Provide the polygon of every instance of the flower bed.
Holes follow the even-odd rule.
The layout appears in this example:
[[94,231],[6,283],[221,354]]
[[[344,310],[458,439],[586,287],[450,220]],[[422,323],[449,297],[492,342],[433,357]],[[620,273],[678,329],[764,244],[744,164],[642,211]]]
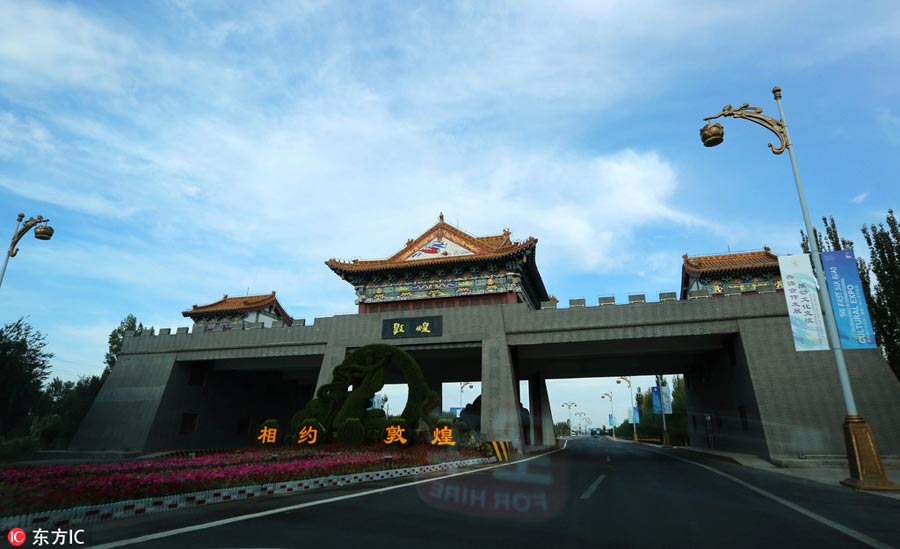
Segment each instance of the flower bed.
[[449,450],[419,444],[395,452],[368,448],[351,449],[336,445],[322,445],[313,450],[282,448],[256,448],[192,458],[175,458],[131,461],[107,464],[28,466],[0,470],[0,517],[64,508],[254,484],[261,484],[416,466],[485,456],[481,451],[471,449]]

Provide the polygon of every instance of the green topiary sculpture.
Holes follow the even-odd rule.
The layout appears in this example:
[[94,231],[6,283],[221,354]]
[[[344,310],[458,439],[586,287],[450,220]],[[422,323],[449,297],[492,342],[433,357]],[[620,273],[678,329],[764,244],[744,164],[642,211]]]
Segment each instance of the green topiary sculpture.
[[[406,406],[401,414],[408,426],[417,426],[420,417],[426,416],[439,402],[438,394],[427,386],[420,367],[408,353],[396,347],[384,344],[372,344],[360,348],[349,354],[341,364],[335,367],[332,382],[321,387],[316,396],[305,408],[294,415],[291,422],[291,431],[297,431],[305,420],[316,420],[327,430],[334,432],[344,425],[350,419],[358,420],[362,428],[363,440],[367,431],[384,429],[385,423],[383,412],[367,413],[368,403],[383,386],[385,368],[398,369],[408,385],[408,397]],[[354,388],[352,392],[348,391],[350,385]]]
[[365,440],[366,432],[360,419],[358,418],[347,418],[337,430],[337,440],[343,444],[350,445],[361,445]]

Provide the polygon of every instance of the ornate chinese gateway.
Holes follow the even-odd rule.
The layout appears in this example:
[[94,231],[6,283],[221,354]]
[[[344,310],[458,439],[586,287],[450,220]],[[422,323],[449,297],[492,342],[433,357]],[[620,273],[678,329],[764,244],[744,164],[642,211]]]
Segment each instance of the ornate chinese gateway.
[[359,313],[467,306],[472,305],[525,303],[532,309],[539,309],[541,302],[549,299],[535,262],[536,238],[530,237],[523,242],[511,241],[509,229],[497,236],[475,237],[445,222],[442,213],[437,223],[416,239],[408,240],[405,247],[388,259],[380,260],[326,261],[326,265],[355,287]]
[[[275,423],[290,427],[297,443],[315,444],[318,424],[351,441],[383,428],[385,444],[403,434],[400,423],[373,422],[372,415],[358,416],[378,382],[355,394],[346,390],[365,386],[364,377],[343,377],[341,365],[349,360],[350,372],[365,372],[355,358],[373,345],[402,349],[422,368],[416,387],[436,389],[446,383],[481,382],[480,432],[486,440],[507,441],[516,449],[556,444],[547,380],[683,373],[687,395],[688,429],[692,445],[749,453],[784,461],[803,455],[838,455],[845,451],[844,434],[838,422],[843,411],[833,356],[825,351],[797,352],[776,256],[769,250],[683,258],[680,292],[660,292],[658,302],[642,299],[616,304],[614,296],[571,299],[566,309],[547,293],[535,261],[537,238],[513,241],[508,230],[494,236],[476,237],[446,223],[441,215],[437,223],[392,256],[382,260],[326,261],[326,265],[354,287],[360,314],[316,318],[312,323],[289,317],[273,295],[229,297],[184,311],[194,326],[126,335],[118,361],[73,441],[72,450],[142,452],[244,446],[251,436],[270,441]],[[855,395],[885,455],[900,453],[900,386],[878,349],[859,349],[845,353]],[[410,383],[409,370],[379,367],[369,371],[387,383]],[[430,398],[420,401],[419,417],[436,403]],[[329,395],[353,400],[347,410]],[[415,430],[416,419],[409,414],[405,429]],[[435,434],[433,443],[448,442]]]

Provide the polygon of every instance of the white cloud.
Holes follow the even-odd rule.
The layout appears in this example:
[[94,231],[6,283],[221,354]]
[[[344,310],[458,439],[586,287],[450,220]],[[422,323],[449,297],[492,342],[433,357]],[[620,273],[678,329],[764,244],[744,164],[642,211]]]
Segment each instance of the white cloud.
[[861,204],[867,197],[869,193],[868,192],[864,192],[855,196],[849,200],[850,203],[857,204]]
[[23,152],[34,150],[42,155],[53,155],[55,151],[52,135],[44,125],[33,119],[23,119],[10,112],[0,112],[0,158],[10,157]]
[[20,2],[8,1],[0,5],[0,81],[47,90],[60,85],[109,90],[120,90],[123,84],[119,72],[123,60],[133,53],[129,39],[113,31],[70,6],[50,5],[34,2]]
[[106,217],[119,218],[126,217],[135,211],[125,205],[118,205],[107,199],[99,192],[86,189],[71,189],[67,188],[66,182],[58,182],[25,181],[6,178],[0,178],[0,187],[12,193],[29,199],[41,201],[68,209]]

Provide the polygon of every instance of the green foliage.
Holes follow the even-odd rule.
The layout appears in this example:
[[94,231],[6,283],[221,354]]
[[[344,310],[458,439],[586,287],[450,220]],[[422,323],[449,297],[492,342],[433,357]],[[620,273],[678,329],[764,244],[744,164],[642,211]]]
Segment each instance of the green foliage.
[[55,355],[45,351],[45,337],[22,318],[17,321],[0,328],[0,436],[25,436],[28,432],[27,418],[40,407],[42,396],[42,386],[50,371],[50,360]]
[[384,428],[388,425],[389,421],[385,416],[383,409],[376,409],[374,410],[367,410],[363,421],[363,425],[367,432],[375,432],[378,437],[384,431]]
[[674,445],[689,445],[689,439],[688,420],[687,407],[686,386],[682,376],[676,376],[673,383],[672,395],[673,399],[672,408],[673,414],[667,417],[667,425],[670,435],[670,442]]
[[[370,400],[383,386],[385,368],[398,369],[408,385],[407,404],[402,414],[408,425],[416,425],[421,417],[426,416],[439,402],[438,394],[427,386],[420,367],[409,354],[396,347],[383,344],[372,344],[360,348],[348,355],[343,362],[334,369],[332,382],[321,387],[316,396],[305,408],[294,415],[291,422],[294,431],[306,419],[316,419],[327,428],[333,429],[343,425],[347,419],[355,418],[361,421],[365,430],[375,429],[381,424],[379,415],[369,415],[366,409]],[[347,391],[352,385],[353,391]]]
[[32,421],[30,429],[32,438],[44,449],[64,449],[66,441],[64,435],[65,428],[63,416],[56,414],[52,414],[45,416],[36,418]]
[[453,420],[448,420],[447,425],[451,428],[454,441],[457,442],[456,449],[462,448],[462,442],[468,439],[467,426],[464,422]]
[[[836,251],[855,248],[852,240],[847,239],[840,235],[833,216],[827,218],[823,215],[822,220],[826,232],[827,240],[824,240],[815,228],[812,229],[817,242],[819,251]],[[864,259],[857,256],[857,266],[864,293],[868,308],[871,313],[873,306],[873,300],[870,281],[869,268]],[[801,229],[801,247],[804,253],[811,253],[808,236]],[[866,230],[863,226],[863,232],[865,235]]]
[[[676,376],[672,386],[672,414],[666,414],[666,425],[670,438],[670,442],[674,445],[684,445],[689,444],[689,438],[686,395],[685,384],[682,376]],[[653,413],[652,395],[651,390],[647,389],[641,394],[639,390],[634,401],[640,402],[640,422],[637,426],[638,437],[657,437],[662,438],[662,416]],[[630,427],[625,428],[624,423],[616,428],[616,437],[625,437],[632,436],[632,431]]]
[[[823,216],[822,221],[826,231],[827,242],[823,240],[822,236],[817,229],[813,228],[813,232],[817,245],[819,251],[835,251],[844,249],[853,248],[853,241],[842,237],[840,235],[833,217],[827,218]],[[801,229],[801,247],[804,253],[811,253],[809,238],[805,232]]]
[[[56,438],[51,440],[45,433],[40,439],[44,448],[66,448],[74,437],[79,427],[87,414],[102,386],[102,382],[99,376],[81,377],[77,382],[63,381],[56,377],[45,387],[39,413],[44,417],[55,415],[62,417],[62,424],[56,432]],[[31,431],[34,433],[34,424]]]
[[567,422],[558,422],[554,424],[554,434],[556,437],[565,436],[570,436],[571,432],[570,427]]
[[360,445],[365,441],[366,435],[366,431],[360,418],[347,418],[340,426],[337,430],[337,440],[341,443],[347,445]]
[[459,449],[460,448],[483,448],[483,441],[475,433],[468,433],[461,434],[460,439],[457,439]]
[[108,341],[108,352],[106,353],[104,361],[106,365],[101,376],[101,381],[106,379],[117,362],[118,355],[121,351],[126,331],[133,331],[136,335],[143,332],[144,328],[143,324],[138,322],[134,315],[130,314],[121,321],[119,326],[111,332]]
[[0,461],[18,461],[26,459],[30,457],[36,449],[36,445],[34,441],[31,437],[22,437],[0,442]]
[[424,429],[414,429],[413,432],[413,440],[418,443],[422,443],[429,444],[432,437],[430,430]]
[[[892,209],[888,211],[886,221],[887,227],[881,223],[867,227],[863,226],[862,231],[870,250],[871,271],[877,281],[872,291],[872,296],[866,295],[877,341],[892,371],[900,380],[900,227]],[[864,285],[868,291],[870,280],[867,272]]]

